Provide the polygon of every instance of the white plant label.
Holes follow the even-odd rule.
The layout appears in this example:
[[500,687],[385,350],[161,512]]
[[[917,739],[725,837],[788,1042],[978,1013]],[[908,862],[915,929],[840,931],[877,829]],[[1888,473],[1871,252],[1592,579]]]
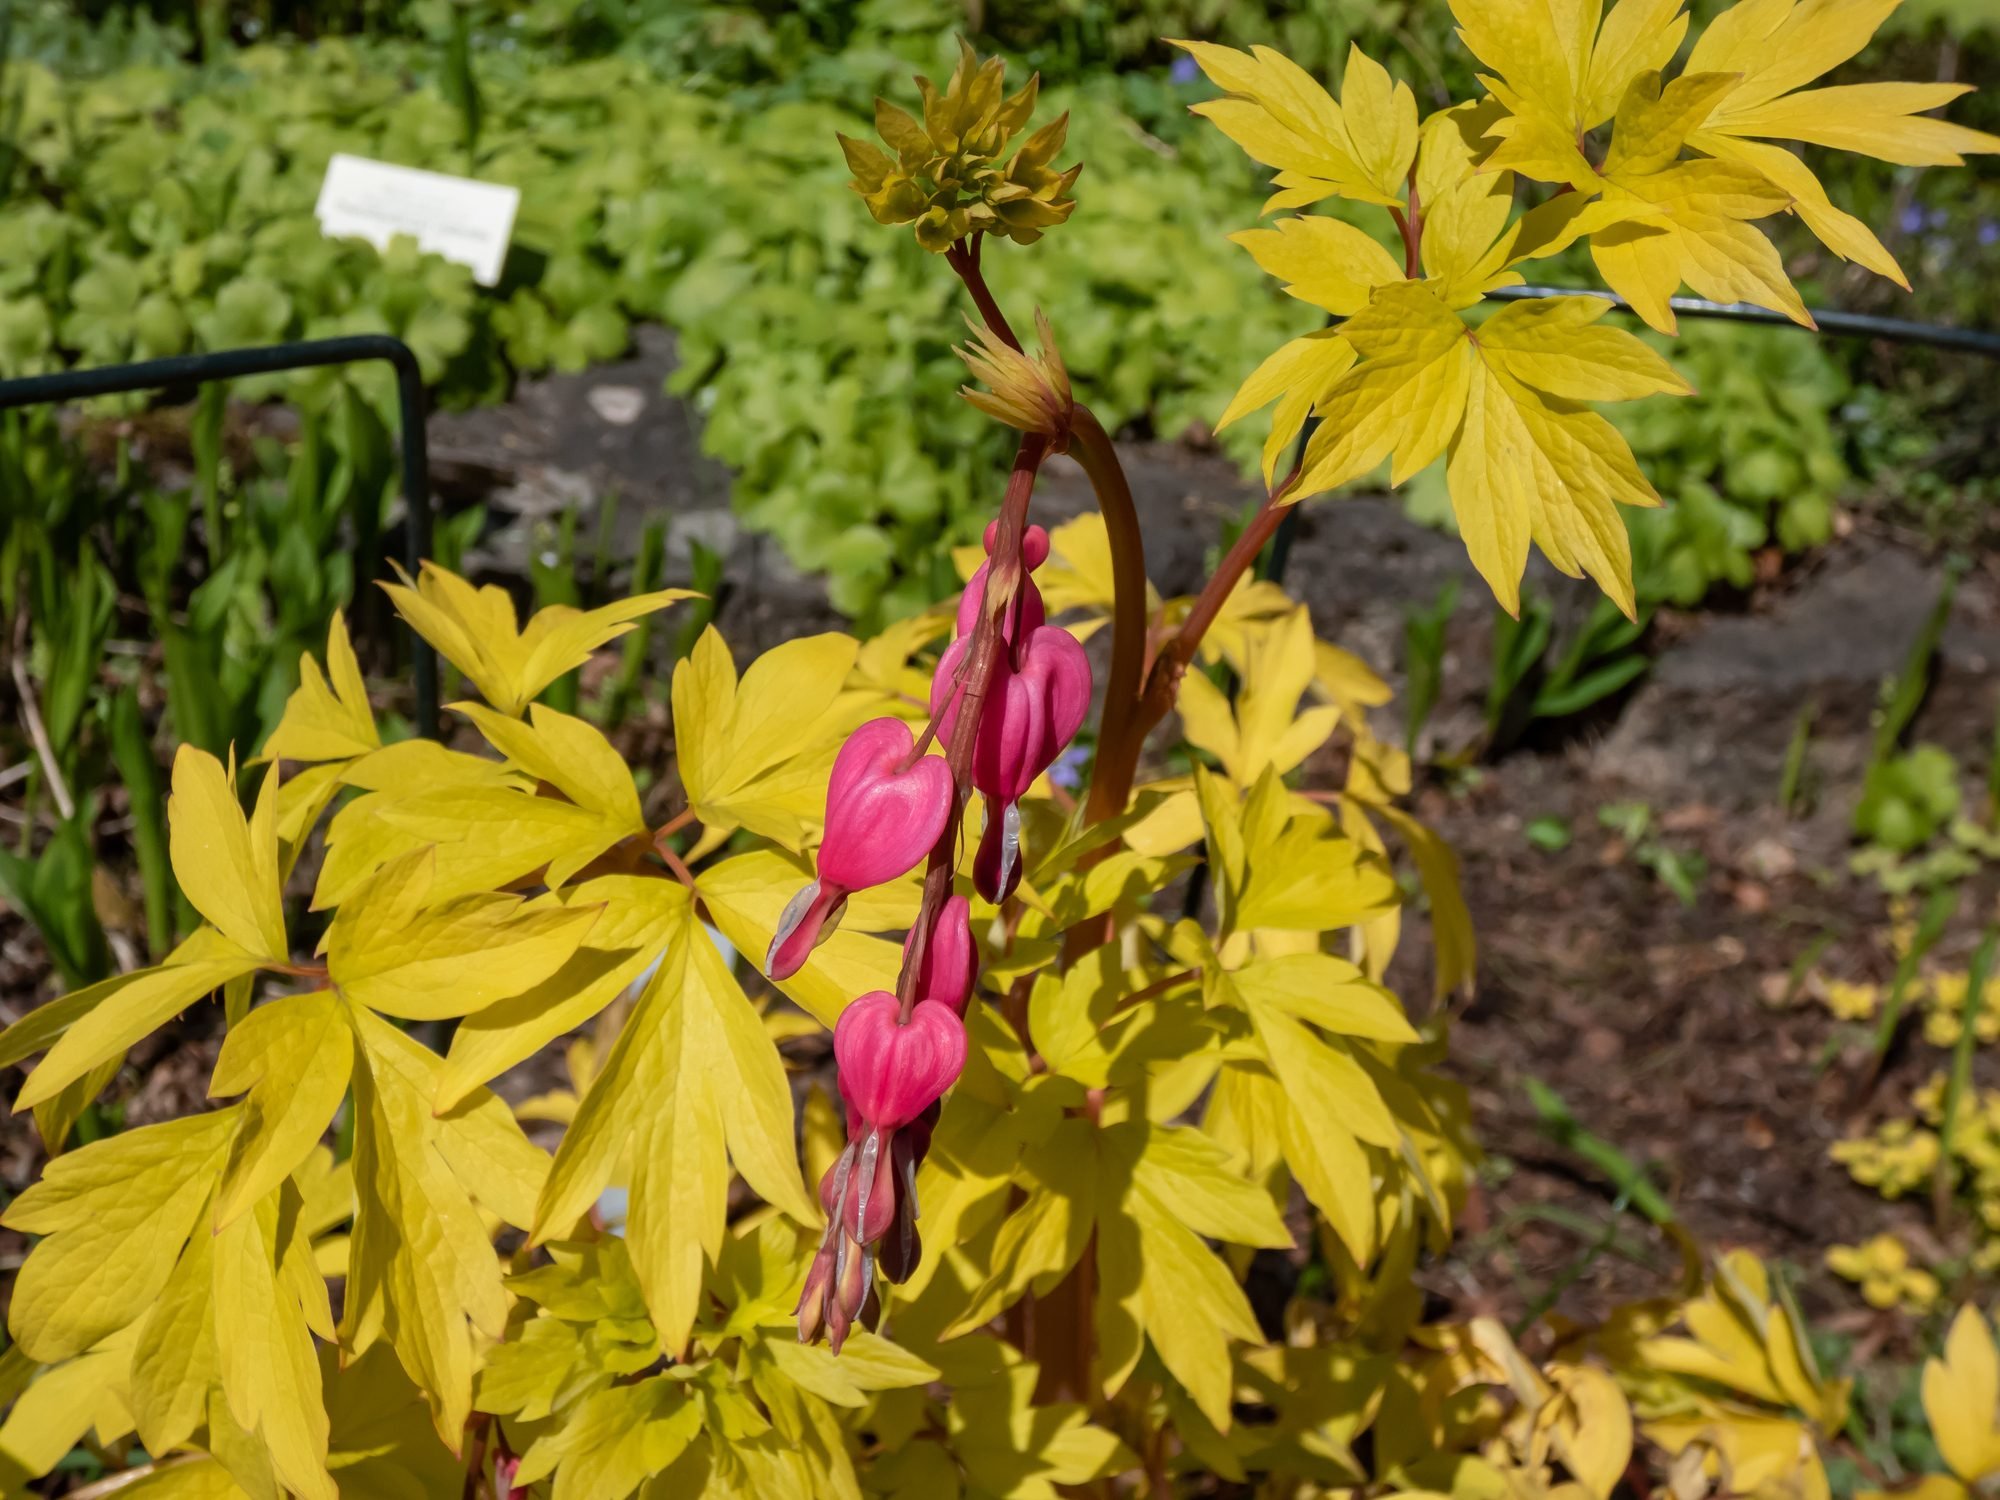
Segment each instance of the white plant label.
[[382,250],[397,233],[411,235],[421,248],[470,268],[477,283],[492,287],[499,279],[520,200],[519,189],[337,153],[331,158],[314,211],[323,232],[329,236],[362,238]]

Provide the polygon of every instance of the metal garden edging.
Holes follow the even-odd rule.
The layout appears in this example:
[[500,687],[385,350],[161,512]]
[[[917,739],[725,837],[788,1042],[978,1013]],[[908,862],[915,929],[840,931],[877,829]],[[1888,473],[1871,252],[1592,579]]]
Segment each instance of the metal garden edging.
[[[407,509],[405,558],[413,577],[432,546],[432,503],[429,483],[424,386],[415,353],[403,340],[387,334],[360,334],[63,371],[0,381],[0,410],[274,373],[379,360],[393,365],[398,383],[402,491]],[[438,716],[437,658],[429,643],[412,631],[417,730],[422,736],[436,738]]]

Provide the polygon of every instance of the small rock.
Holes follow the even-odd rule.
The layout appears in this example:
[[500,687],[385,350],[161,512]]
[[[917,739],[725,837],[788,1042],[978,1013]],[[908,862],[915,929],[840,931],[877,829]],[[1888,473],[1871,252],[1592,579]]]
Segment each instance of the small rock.
[[647,397],[644,391],[635,386],[606,384],[591,387],[586,394],[586,400],[591,409],[602,421],[615,426],[630,426],[637,420],[645,408]]
[[1781,840],[1767,835],[1756,840],[1744,851],[1740,861],[1741,868],[1762,880],[1775,880],[1794,874],[1797,868],[1797,858],[1791,848]]
[[1735,884],[1731,893],[1734,904],[1740,909],[1752,915],[1760,915],[1769,910],[1771,899],[1768,887],[1755,882],[1746,881]]

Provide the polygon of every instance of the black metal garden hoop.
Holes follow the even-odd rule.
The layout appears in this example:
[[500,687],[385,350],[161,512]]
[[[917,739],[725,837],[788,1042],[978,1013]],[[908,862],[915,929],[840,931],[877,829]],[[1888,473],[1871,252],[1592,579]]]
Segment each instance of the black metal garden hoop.
[[[423,381],[415,354],[403,340],[387,334],[362,334],[55,372],[0,381],[0,410],[305,369],[379,360],[394,366],[398,385],[402,492],[406,507],[406,558],[412,577],[431,550],[433,531]],[[434,738],[438,730],[437,657],[430,644],[412,631],[416,725],[419,734]]]

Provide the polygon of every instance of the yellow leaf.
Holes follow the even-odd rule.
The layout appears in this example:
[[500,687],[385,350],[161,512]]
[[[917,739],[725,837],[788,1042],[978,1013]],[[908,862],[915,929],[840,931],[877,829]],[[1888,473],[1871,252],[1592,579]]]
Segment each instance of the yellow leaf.
[[329,629],[325,674],[308,652],[300,660],[300,685],[291,695],[279,723],[265,743],[263,757],[304,762],[345,761],[380,749],[380,738],[341,610],[335,609]]
[[[117,1334],[81,1356],[39,1372],[23,1389],[12,1379],[9,1393],[19,1390],[0,1430],[0,1473],[8,1477],[10,1494],[31,1493],[21,1481],[50,1472],[94,1427],[101,1445],[114,1446],[131,1431],[130,1417],[118,1395],[131,1354],[130,1337]],[[0,1358],[26,1363],[16,1347]]]
[[[1524,120],[1558,138],[1576,140],[1610,118],[1633,77],[1666,66],[1677,50],[1689,22],[1680,12],[1683,0],[1621,0],[1599,24],[1602,0],[1450,0],[1460,37],[1476,58],[1503,76],[1504,84],[1484,80],[1518,120]],[[1528,164],[1511,155],[1504,144],[1487,165],[1526,171]]]
[[1281,455],[1296,437],[1312,407],[1325,398],[1335,382],[1353,365],[1356,356],[1351,345],[1334,330],[1321,330],[1285,344],[1264,360],[1238,390],[1216,425],[1218,431],[1242,417],[1275,401],[1279,402],[1262,455],[1262,472],[1267,487],[1273,484]]
[[97,1067],[122,1056],[131,1045],[216,988],[255,969],[258,961],[212,928],[201,928],[172,952],[164,965],[112,978],[38,1008],[0,1036],[0,1054],[12,1062],[55,1039],[46,1057],[29,1075],[17,1099],[16,1110],[40,1104]]
[[743,826],[797,852],[813,841],[824,813],[825,790],[837,741],[801,732],[832,707],[857,657],[858,643],[845,635],[827,634],[791,640],[759,656],[739,680],[723,638],[710,626],[674,672],[672,693],[679,771],[691,805],[710,832]]
[[193,1233],[157,1300],[139,1323],[131,1363],[130,1382],[136,1430],[148,1451],[161,1455],[183,1445],[205,1418],[210,1391],[220,1380],[213,1321],[213,1251],[217,1237],[211,1233]]
[[[1529,317],[1513,317],[1531,305],[1518,303],[1490,319],[1479,332],[1479,352],[1462,428],[1454,437],[1447,472],[1453,507],[1471,559],[1510,613],[1518,607],[1518,586],[1531,536],[1558,569],[1575,576],[1587,571],[1627,615],[1634,614],[1628,534],[1613,502],[1642,506],[1659,503],[1622,437],[1605,419],[1579,404],[1576,393],[1597,390],[1607,400],[1648,381],[1664,386],[1672,372],[1654,372],[1633,354],[1601,367],[1596,360],[1626,346],[1615,330],[1590,330],[1612,335],[1570,361],[1546,356],[1550,326],[1599,309],[1574,312],[1544,303]],[[1529,379],[1560,386],[1564,394],[1538,389]]]
[[702,1430],[702,1407],[679,1379],[659,1374],[633,1384],[613,1386],[589,1396],[561,1429],[537,1439],[524,1455],[515,1479],[522,1488],[556,1473],[555,1493],[567,1497],[611,1497],[631,1495],[645,1479],[669,1467]]
[[[434,1102],[431,1138],[451,1177],[479,1204],[515,1227],[526,1231],[533,1226],[536,1201],[545,1184],[551,1162],[547,1153],[529,1141],[505,1101],[481,1086],[467,1092],[448,1107]],[[393,1069],[400,1088],[436,1101],[444,1071],[444,1060],[407,1034],[386,1027],[374,1032],[375,1043],[371,1061],[378,1079]]]
[[[697,887],[716,926],[740,952],[759,959],[766,953],[786,903],[812,878],[809,867],[772,850],[758,850],[712,864],[696,875]],[[855,909],[832,936],[820,944],[796,974],[775,984],[779,990],[829,1028],[850,1000],[873,989],[894,989],[901,965],[901,944],[866,935],[858,896]]]
[[446,1110],[472,1090],[585,1024],[634,982],[661,956],[685,898],[681,888],[671,882],[645,876],[605,876],[577,885],[535,903],[583,909],[600,906],[603,912],[583,943],[559,969],[538,984],[465,1017],[454,1032],[439,1086],[437,1106]]
[[649,1309],[664,1346],[678,1352],[687,1340],[699,1303],[705,1262],[714,1260],[723,1243],[730,1160],[762,1199],[807,1225],[819,1217],[801,1182],[795,1151],[792,1099],[781,1063],[750,1004],[688,904],[684,904],[665,959],[644,992],[562,1141],[537,1210],[535,1235],[540,1241],[565,1234],[597,1198],[629,1145],[634,1168],[627,1238]]
[[360,1044],[354,1076],[355,1137],[354,1178],[358,1201],[340,1333],[343,1346],[359,1354],[383,1336],[427,1400],[439,1438],[456,1452],[470,1408],[473,1359],[470,1323],[491,1339],[503,1336],[508,1308],[499,1265],[466,1190],[444,1163],[425,1080],[400,1055],[410,1041],[385,1022],[358,1008],[350,1014]]
[[1215,44],[1176,40],[1173,44],[1187,51],[1212,81],[1235,97],[1193,105],[1193,112],[1209,118],[1254,159],[1281,171],[1281,183],[1296,190],[1286,201],[1303,203],[1334,194],[1365,202],[1396,206],[1418,142],[1415,98],[1406,85],[1391,86],[1385,72],[1357,52],[1351,52],[1342,103],[1338,105],[1310,75],[1272,48],[1257,46],[1248,54]]
[[275,1475],[287,1490],[305,1500],[334,1500],[337,1490],[327,1469],[328,1423],[323,1403],[319,1367],[311,1335],[298,1302],[278,1276],[279,1214],[275,1195],[216,1234],[213,1256],[213,1305],[214,1335],[222,1387],[233,1420],[246,1431],[258,1434],[268,1452]]
[[1134,1170],[1134,1183],[1162,1202],[1173,1203],[1178,1220],[1196,1235],[1241,1245],[1290,1249],[1294,1241],[1267,1192],[1235,1171],[1228,1152],[1199,1130],[1189,1127],[1147,1124],[1143,1151]]
[[1364,358],[1335,385],[1321,406],[1323,421],[1308,444],[1301,481],[1286,498],[1296,499],[1330,490],[1365,474],[1393,451],[1392,484],[1398,484],[1442,453],[1464,410],[1474,354],[1464,323],[1423,283],[1400,282],[1375,289],[1370,305],[1343,324],[1343,334]]
[[559,886],[624,836],[597,812],[511,785],[474,785],[421,792],[406,798],[360,799],[336,816],[328,837],[337,839],[315,894],[315,904],[324,907],[351,899],[357,885],[382,864],[399,855],[434,846],[436,862],[431,898],[440,901],[501,889],[534,874],[540,882]]
[[1655,173],[1619,179],[1614,190],[1645,206],[1647,213],[1607,227],[1591,236],[1592,258],[1604,280],[1659,332],[1675,333],[1678,322],[1668,300],[1684,282],[1703,298],[1724,302],[1747,301],[1782,312],[1806,328],[1815,326],[1768,238],[1746,222],[1788,207],[1790,202],[1753,169],[1720,160],[1685,161]]
[[1248,1010],[1268,1064],[1285,1089],[1287,1097],[1313,1129],[1331,1129],[1380,1146],[1394,1147],[1400,1138],[1396,1123],[1368,1074],[1340,1044],[1326,1043],[1275,1005],[1252,998]]
[[429,891],[431,851],[422,849],[391,862],[339,910],[327,936],[327,966],[334,985],[352,1003],[406,1019],[437,1019],[469,1013],[542,984],[569,960],[601,914],[601,908],[552,906],[524,909],[522,897],[496,894],[465,896],[426,908],[421,905]]
[[1272,228],[1241,231],[1228,237],[1248,251],[1262,270],[1284,283],[1287,293],[1342,317],[1349,317],[1367,307],[1372,289],[1401,281],[1404,269],[1383,246],[1359,227],[1325,216],[1300,216],[1281,220]]
[[20,1271],[13,1290],[9,1327],[27,1355],[44,1364],[72,1357],[133,1322],[158,1298],[209,1194],[236,1118],[226,1110],[153,1124],[101,1140],[48,1162],[40,1179],[10,1205],[0,1219],[10,1229],[41,1236]]
[[1103,1297],[1125,1303],[1169,1372],[1179,1381],[1211,1424],[1224,1432],[1230,1427],[1234,1362],[1229,1346],[1231,1338],[1256,1343],[1262,1336],[1241,1289],[1225,1265],[1183,1224],[1177,1206],[1135,1181],[1124,1194],[1121,1213],[1102,1215],[1098,1225],[1098,1265]]
[[2000,1468],[2000,1365],[1986,1320],[1970,1303],[1959,1310],[1949,1329],[1942,1356],[1926,1362],[1922,1378],[1922,1402],[1940,1453],[1950,1470],[1968,1485],[1976,1485]]
[[1357,966],[1331,955],[1314,952],[1261,958],[1227,975],[1227,983],[1250,1005],[1268,1005],[1334,1033],[1398,1043],[1414,1043],[1419,1039],[1392,993],[1365,978]]
[[[642,816],[638,794],[625,761],[599,730],[585,721],[538,704],[531,707],[527,724],[469,702],[452,706],[472,720],[489,742],[507,758],[511,767],[558,790],[573,803],[598,815],[614,838],[646,835],[649,831]],[[551,878],[550,885],[561,884],[560,878]]]
[[299,1167],[321,1139],[346,1093],[353,1062],[353,1040],[346,1023],[345,1008],[333,993],[325,991],[282,998],[254,1010],[228,1032],[208,1089],[211,1098],[247,1093],[219,1186],[214,1228],[225,1229]]
[[175,755],[169,804],[170,854],[175,878],[195,909],[243,951],[261,960],[281,963],[290,960],[282,909],[276,829],[278,777],[275,767],[266,774],[252,819],[246,822],[225,769],[214,756],[184,743]]
[[426,561],[414,586],[405,574],[402,583],[382,585],[405,620],[475,684],[490,704],[504,714],[517,717],[553,680],[584,664],[593,652],[630,631],[638,618],[696,594],[674,588],[637,596],[586,612],[559,605],[537,611],[524,629],[517,626],[512,598],[503,588],[491,584],[478,588],[435,564]]

